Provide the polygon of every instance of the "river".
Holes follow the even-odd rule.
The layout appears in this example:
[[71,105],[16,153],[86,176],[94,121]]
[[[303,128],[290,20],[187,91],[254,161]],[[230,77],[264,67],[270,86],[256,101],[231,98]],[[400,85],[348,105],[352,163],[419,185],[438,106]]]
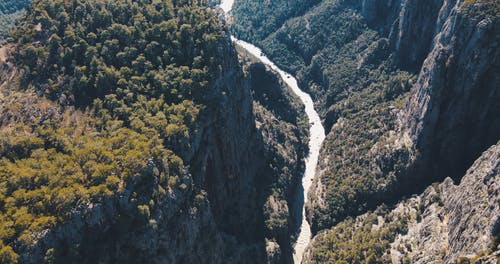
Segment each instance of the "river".
[[[294,247],[294,263],[300,263],[304,252],[311,239],[311,233],[310,226],[305,217],[305,209],[304,205],[308,199],[307,194],[311,186],[315,173],[318,161],[320,149],[325,137],[325,131],[320,119],[319,115],[314,108],[314,103],[310,95],[299,88],[297,81],[294,77],[279,68],[257,47],[244,41],[231,37],[232,41],[237,45],[243,48],[248,52],[257,58],[263,63],[278,73],[283,80],[301,100],[305,107],[305,111],[309,119],[310,127],[310,132],[309,151],[308,156],[305,161],[306,165],[305,171],[302,180],[302,186],[299,186],[300,193],[296,196],[295,205],[302,213],[296,216],[297,222],[301,221],[300,232]],[[220,6],[227,16],[231,10],[234,0],[222,0]]]

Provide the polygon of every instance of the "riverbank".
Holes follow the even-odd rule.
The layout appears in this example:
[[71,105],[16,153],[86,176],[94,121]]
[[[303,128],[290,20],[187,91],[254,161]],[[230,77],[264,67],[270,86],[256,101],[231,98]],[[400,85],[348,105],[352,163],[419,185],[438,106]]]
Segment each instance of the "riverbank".
[[[297,80],[292,76],[279,68],[257,47],[247,42],[230,37],[235,44],[244,49],[270,68],[278,73],[282,79],[300,99],[305,106],[305,110],[310,122],[310,130],[309,153],[306,159],[306,167],[302,181],[302,186],[298,187],[298,193],[294,202],[295,211],[302,213],[296,215],[296,222],[301,223],[300,230],[297,240],[294,246],[294,263],[300,263],[304,252],[311,239],[311,233],[310,226],[306,219],[304,206],[308,199],[307,195],[311,186],[315,173],[322,143],[325,138],[325,131],[323,127],[319,116],[314,107],[314,103],[310,95],[301,90],[298,85]],[[226,1],[223,0],[220,6],[227,15],[231,10],[234,0]]]

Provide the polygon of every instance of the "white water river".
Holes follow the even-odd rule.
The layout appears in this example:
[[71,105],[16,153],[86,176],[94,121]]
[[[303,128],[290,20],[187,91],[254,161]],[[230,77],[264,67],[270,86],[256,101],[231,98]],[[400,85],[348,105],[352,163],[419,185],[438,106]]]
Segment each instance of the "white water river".
[[[313,101],[310,95],[302,91],[299,87],[296,79],[291,75],[278,68],[258,47],[244,41],[231,37],[232,41],[237,45],[243,48],[248,52],[257,58],[263,63],[278,73],[283,80],[301,100],[305,107],[305,111],[309,119],[310,125],[310,130],[309,153],[305,161],[306,163],[305,173],[302,179],[302,188],[298,188],[304,192],[299,194],[295,201],[297,208],[303,212],[297,217],[301,221],[300,232],[296,243],[294,246],[294,263],[300,263],[304,252],[311,239],[311,233],[310,226],[305,217],[305,209],[304,205],[308,199],[307,194],[311,186],[312,181],[314,177],[318,161],[320,149],[325,137],[325,131],[318,114],[315,110]],[[233,7],[234,0],[222,0],[220,6],[227,16]]]

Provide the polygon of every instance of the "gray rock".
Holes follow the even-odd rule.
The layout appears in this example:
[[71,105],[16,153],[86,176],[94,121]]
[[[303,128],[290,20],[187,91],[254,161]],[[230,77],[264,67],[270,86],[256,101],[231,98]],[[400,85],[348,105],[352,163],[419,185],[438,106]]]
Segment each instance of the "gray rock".
[[500,131],[500,74],[500,50],[498,46],[500,42],[500,18],[487,18],[481,19],[466,17],[460,13],[462,0],[455,4],[451,12],[448,11],[454,1],[445,1],[436,26],[442,26],[434,41],[434,47],[422,67],[418,79],[411,92],[410,102],[407,104],[403,122],[404,129],[422,155],[423,173],[432,178],[447,176],[459,177],[482,151],[496,142]]
[[[480,253],[491,255],[496,250],[495,240],[499,233],[500,215],[500,142],[485,152],[481,156],[466,173],[459,185],[454,185],[452,180],[448,178],[436,188],[431,187],[419,197],[421,210],[420,221],[413,221],[408,224],[408,233],[398,236],[391,246],[391,257],[394,263],[400,263],[405,259],[411,263],[454,263],[461,257],[473,258]],[[410,201],[404,201],[399,206],[411,207]],[[475,263],[488,263],[486,256],[484,261]]]

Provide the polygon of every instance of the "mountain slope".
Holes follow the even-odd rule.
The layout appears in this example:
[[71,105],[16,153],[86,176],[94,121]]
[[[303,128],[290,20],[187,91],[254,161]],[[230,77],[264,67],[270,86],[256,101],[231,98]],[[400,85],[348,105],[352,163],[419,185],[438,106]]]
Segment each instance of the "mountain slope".
[[[500,255],[498,248],[500,231],[498,224],[500,191],[500,144],[497,143],[482,154],[467,172],[458,185],[454,185],[452,178],[447,178],[444,182],[430,186],[422,194],[402,201],[391,210],[383,206],[374,211],[346,221],[332,229],[318,234],[309,247],[305,263],[339,263],[346,260],[357,262],[369,260],[373,263],[430,263],[434,262],[451,263],[495,263]],[[352,240],[341,239],[346,235],[350,236]]]
[[[0,253],[0,263],[84,262],[137,262],[210,263],[233,262],[244,263],[263,262],[266,258],[266,240],[286,239],[289,233],[269,233],[265,231],[265,220],[273,217],[264,212],[271,190],[278,192],[280,202],[288,200],[288,186],[298,172],[277,171],[270,167],[277,160],[300,168],[303,131],[295,127],[300,120],[298,107],[287,111],[297,119],[287,119],[290,130],[280,134],[286,137],[294,133],[293,141],[286,146],[297,153],[295,157],[285,157],[262,139],[263,132],[256,127],[250,80],[240,66],[236,52],[216,15],[204,1],[130,1],[36,0],[31,3],[26,16],[12,35],[13,40],[1,49],[7,53],[0,63]],[[278,130],[269,124],[268,129]]]
[[[374,234],[368,230],[345,234],[359,225],[349,219],[384,204],[393,205],[408,195],[420,193],[433,182],[440,181],[449,176],[459,181],[471,165],[485,150],[499,140],[500,102],[498,86],[499,54],[498,50],[500,6],[497,1],[457,1],[451,0],[407,1],[366,0],[362,1],[325,0],[311,5],[298,16],[286,9],[255,2],[262,10],[251,14],[245,13],[244,1],[236,2],[233,30],[237,36],[257,44],[281,67],[296,74],[302,87],[310,90],[329,134],[323,146],[319,166],[308,207],[308,216],[314,232],[325,232],[330,229],[333,234],[344,234],[336,242],[351,246],[360,253],[358,261],[365,261],[370,252],[386,249],[394,240],[399,228],[406,229],[407,221]],[[290,17],[267,35],[255,34],[254,24],[246,24],[247,16],[253,18],[272,12],[286,12]],[[324,256],[336,255],[326,238],[314,245],[324,249]],[[336,261],[352,262],[357,253],[345,251]],[[360,240],[354,245],[347,244],[354,234]]]

